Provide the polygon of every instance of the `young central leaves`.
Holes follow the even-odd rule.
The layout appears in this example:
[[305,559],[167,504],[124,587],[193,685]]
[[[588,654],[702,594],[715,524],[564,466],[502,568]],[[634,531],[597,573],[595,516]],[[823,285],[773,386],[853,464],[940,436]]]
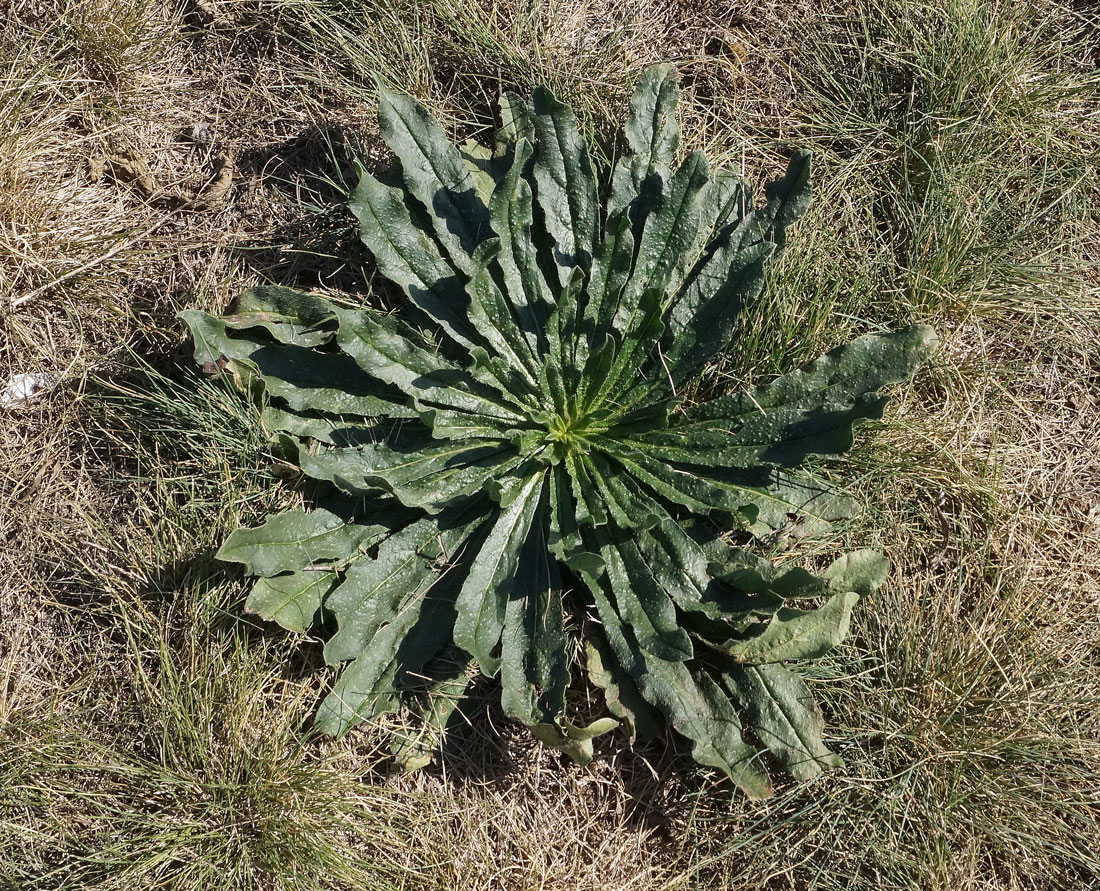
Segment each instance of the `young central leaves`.
[[[741,311],[760,295],[765,266],[807,205],[809,156],[799,152],[756,207],[744,182],[693,151],[680,160],[674,70],[660,65],[642,74],[626,125],[626,149],[601,185],[572,111],[541,87],[530,102],[509,93],[501,100],[502,125],[493,149],[454,147],[424,109],[407,95],[380,88],[380,130],[397,157],[403,185],[385,185],[363,171],[348,204],[381,273],[402,288],[409,299],[393,316],[273,286],[254,289],[220,320],[194,310],[182,314],[194,334],[196,362],[208,369],[226,369],[264,398],[263,421],[284,457],[310,478],[310,510],[293,510],[231,535],[218,554],[256,577],[246,608],[295,632],[324,631],[326,658],[340,673],[314,720],[316,729],[338,736],[361,721],[404,707],[422,714],[429,740],[397,741],[394,754],[407,766],[423,764],[474,669],[499,680],[503,712],[582,763],[591,757],[593,738],[620,724],[632,738],[670,728],[686,741],[698,763],[721,771],[752,796],[768,794],[770,763],[803,780],[838,762],[822,738],[823,720],[797,665],[822,655],[845,636],[855,603],[885,581],[887,564],[873,551],[842,555],[820,576],[798,566],[774,565],[752,551],[752,537],[786,529],[812,535],[855,509],[852,499],[799,467],[809,456],[834,456],[851,447],[855,424],[882,415],[885,387],[910,377],[935,346],[927,327],[867,335],[769,383],[693,405],[680,400],[702,367],[736,345]],[[606,694],[608,716],[582,727],[568,711],[566,690],[584,674]]]

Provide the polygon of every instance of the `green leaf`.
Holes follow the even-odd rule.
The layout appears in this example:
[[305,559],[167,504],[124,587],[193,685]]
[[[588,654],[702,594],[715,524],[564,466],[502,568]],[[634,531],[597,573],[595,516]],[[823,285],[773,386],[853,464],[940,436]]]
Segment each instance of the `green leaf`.
[[237,298],[230,315],[224,316],[222,320],[228,327],[239,330],[257,327],[263,328],[276,340],[282,343],[308,347],[315,347],[330,341],[335,321],[331,303],[322,298],[282,286],[266,285],[248,289]]
[[467,660],[445,651],[443,655],[435,658],[424,670],[429,683],[416,685],[425,689],[417,690],[413,696],[406,695],[405,699],[416,719],[417,729],[410,731],[397,731],[391,749],[397,769],[405,774],[430,764],[432,750],[437,749],[472,679],[472,675],[467,670]]
[[883,387],[907,379],[936,349],[936,336],[927,326],[913,326],[888,335],[866,335],[818,359],[763,386],[699,404],[685,413],[686,421],[667,436],[687,435],[702,428],[714,431],[714,425],[735,434],[739,442],[758,450],[760,461],[794,467],[810,454],[836,454],[851,448],[853,424],[862,419],[880,417],[884,401],[873,394]]
[[250,575],[268,577],[302,569],[315,563],[344,561],[372,546],[389,530],[384,525],[368,525],[352,522],[323,508],[318,508],[312,511],[290,510],[273,517],[259,527],[235,530],[214,556],[221,561],[242,563]]
[[502,509],[475,559],[458,597],[454,637],[455,643],[471,655],[478,663],[483,674],[490,677],[496,674],[500,663],[494,652],[503,631],[507,602],[517,587],[517,571],[519,552],[531,529],[540,500],[540,494],[546,473],[534,473],[524,483],[519,494],[508,507]]
[[[592,386],[598,388],[605,378],[614,354],[613,345],[609,332],[621,291],[629,279],[633,264],[634,240],[625,212],[608,219],[605,229],[605,236],[598,248],[591,267],[591,275],[587,290],[587,301],[582,312],[581,331],[584,337],[578,338],[576,359],[578,370],[582,371],[578,392],[578,399],[587,405],[587,393]],[[601,356],[601,344],[604,348]]]
[[643,697],[663,714],[674,729],[693,743],[692,755],[698,763],[719,769],[752,798],[770,795],[770,783],[754,748],[742,739],[740,722],[731,701],[705,672],[695,676],[683,662],[664,660],[638,646],[629,629],[620,620],[597,580],[584,576],[584,581],[591,592],[611,648],[626,672],[634,678]]
[[617,474],[606,459],[597,453],[581,458],[588,478],[594,483],[608,510],[610,517],[620,529],[646,529],[667,517],[667,513],[626,475]]
[[779,568],[768,561],[739,548],[732,548],[721,543],[721,562],[710,563],[707,570],[724,584],[741,591],[754,594],[765,595],[778,600],[824,596],[830,589],[826,580],[810,573],[801,567]]
[[332,590],[337,578],[336,572],[320,569],[302,569],[270,578],[259,578],[253,586],[246,601],[245,608],[268,621],[274,621],[291,632],[304,633],[317,623],[325,596]]
[[377,319],[368,314],[349,311],[338,311],[339,327],[337,343],[363,369],[415,398],[420,404],[435,405],[479,415],[499,423],[501,428],[526,423],[523,411],[506,393],[488,387],[454,364],[416,344],[400,331],[396,323],[387,318]]
[[539,87],[533,95],[534,119],[537,141],[533,172],[538,191],[537,200],[543,212],[546,228],[555,243],[554,257],[561,286],[565,288],[574,266],[589,269],[594,251],[599,219],[599,213],[595,179],[585,143],[572,110],[558,101],[545,87]]
[[673,300],[669,328],[677,333],[669,338],[666,359],[675,387],[683,386],[709,361],[727,348],[736,331],[742,309],[756,298],[762,290],[764,264],[774,253],[774,244],[759,240],[758,231],[750,214],[703,265],[696,268],[687,278],[678,296]]
[[[644,293],[654,291],[663,295],[680,258],[694,243],[697,234],[699,193],[709,179],[708,165],[702,152],[692,152],[671,178],[658,208],[646,221],[635,257],[633,273],[624,290],[612,322],[616,330],[627,332],[635,327],[640,312],[639,303]],[[666,301],[661,300],[662,310]]]
[[572,480],[566,468],[560,464],[551,469],[549,483],[551,519],[547,536],[547,546],[561,562],[567,562],[582,546],[577,517],[577,510],[572,491]]
[[319,451],[302,463],[311,476],[319,477],[326,451],[333,463],[328,463],[324,476],[353,494],[366,493],[374,489],[392,493],[405,507],[420,508],[429,513],[437,513],[455,500],[480,493],[489,481],[518,466],[523,460],[511,445],[500,441],[465,439],[456,441],[446,441],[426,446],[416,443],[410,448],[397,449],[381,444],[356,449]]
[[785,471],[762,467],[749,470],[730,469],[722,473],[712,469],[711,481],[727,487],[742,500],[741,512],[756,519],[748,528],[756,535],[768,535],[771,531],[781,529],[795,531],[803,537],[822,533],[830,529],[833,521],[850,518],[858,513],[859,505],[853,498],[838,492],[824,480],[802,470]]
[[495,237],[484,242],[474,254],[474,272],[469,288],[470,297],[470,317],[485,341],[501,361],[501,368],[507,371],[506,375],[493,375],[504,385],[508,392],[527,405],[538,407],[536,383],[538,360],[510,306],[497,284],[489,268],[489,263],[497,258],[501,244]]
[[628,398],[620,402],[624,388],[635,379],[637,373],[647,362],[663,331],[661,291],[651,290],[641,296],[636,305],[636,314],[631,320],[632,327],[624,332],[618,349],[595,389],[592,384],[585,390],[588,394],[585,406],[588,411],[599,411],[606,408],[613,417],[624,414],[632,407]]
[[299,413],[287,411],[269,405],[261,412],[261,421],[264,427],[269,433],[286,432],[303,439],[311,439],[328,444],[345,446],[371,443],[386,434],[377,427],[342,421],[339,416],[329,416],[319,412]]
[[695,249],[686,255],[692,263],[705,262],[722,243],[722,234],[734,231],[749,212],[751,207],[750,189],[741,177],[730,171],[720,169],[713,172],[711,178],[701,191],[699,197],[699,226]]
[[519,326],[535,354],[545,355],[547,351],[545,332],[554,299],[538,264],[535,246],[532,240],[533,212],[533,198],[530,186],[521,175],[533,151],[529,142],[521,137],[515,148],[514,162],[498,184],[490,200],[490,222],[500,241],[500,251],[496,257],[508,296],[514,307]]
[[608,219],[628,209],[632,230],[640,235],[648,216],[659,203],[664,182],[668,179],[669,169],[679,144],[679,129],[675,111],[679,95],[672,66],[651,66],[642,74],[630,103],[630,114],[624,128],[628,143],[634,154],[621,159],[614,168],[607,212]]
[[590,678],[594,684],[603,690],[608,707],[612,714],[627,726],[631,744],[638,738],[648,739],[658,735],[661,727],[660,717],[644,699],[630,675],[622,669],[607,642],[601,635],[594,635],[586,641],[587,669]]
[[534,127],[533,114],[530,103],[515,93],[505,92],[499,100],[501,115],[501,125],[496,135],[496,147],[498,154],[502,154],[508,148],[523,138],[530,142],[534,137]]
[[403,704],[400,689],[446,646],[453,621],[455,577],[453,573],[445,573],[433,577],[435,583],[425,588],[417,588],[396,603],[384,624],[378,625],[352,662],[343,669],[330,694],[322,701],[313,724],[315,730],[332,736],[341,736],[357,723],[397,709]]
[[324,606],[336,617],[338,629],[325,645],[325,659],[331,665],[359,657],[382,626],[392,621],[405,603],[415,601],[437,582],[440,575],[434,556],[440,548],[448,559],[459,549],[472,531],[471,527],[463,525],[442,526],[438,518],[419,520],[384,540],[374,558],[361,558],[351,565],[341,583],[328,597]]
[[754,613],[769,611],[782,604],[782,599],[747,596],[731,590],[711,577],[706,552],[676,522],[666,517],[662,522],[636,537],[638,547],[662,586],[669,594],[679,609],[689,613],[700,613],[712,619],[735,623]]
[[605,564],[606,574],[618,614],[634,633],[640,647],[647,652],[667,661],[683,661],[693,657],[693,649],[689,635],[678,623],[675,608],[667,591],[662,587],[638,549],[632,537],[618,535],[613,538],[611,532],[601,528],[592,532],[593,550],[597,551]]
[[[196,362],[211,374],[230,366],[246,383],[257,378],[261,380],[268,395],[294,409],[320,410],[334,415],[347,414],[359,417],[411,417],[415,415],[402,401],[401,394],[362,372],[348,356],[309,349],[300,346],[264,343],[230,335],[225,323],[198,311],[184,311],[178,316],[187,323],[194,337]],[[339,387],[329,386],[335,381],[342,383]]]
[[482,203],[486,205],[495,188],[499,170],[499,159],[494,158],[492,150],[471,140],[467,140],[458,151],[471,174],[475,183],[477,194]]
[[727,686],[747,715],[747,719],[757,738],[769,749],[792,776],[800,780],[808,780],[820,774],[824,767],[841,767],[842,761],[826,747],[821,736],[824,724],[822,713],[804,682],[786,667],[774,664],[734,668],[725,678]]
[[872,394],[856,397],[850,405],[806,411],[796,407],[785,406],[757,413],[737,423],[736,432],[710,429],[684,431],[678,428],[643,434],[628,441],[640,451],[664,460],[677,461],[702,467],[727,467],[747,468],[767,464],[795,468],[811,455],[839,455],[852,447],[853,426],[863,420],[881,417],[887,398]]
[[379,83],[379,123],[382,136],[400,160],[402,173],[408,191],[428,211],[436,236],[457,268],[468,275],[472,273],[472,254],[489,232],[487,208],[478,196],[474,177],[458,151],[449,141],[424,107],[406,94],[390,91]]
[[868,596],[884,584],[889,575],[889,563],[881,554],[872,550],[860,550],[843,555],[835,560],[823,573],[823,577],[828,583],[829,590],[838,593],[853,592],[861,596]]
[[701,451],[698,467],[682,467],[668,462],[688,459],[691,454],[677,446],[665,446],[632,438],[615,442],[601,437],[596,445],[614,456],[626,470],[662,497],[701,513],[713,511],[741,512],[754,521],[752,531],[766,534],[767,530],[790,527],[797,521],[805,535],[827,530],[831,521],[853,516],[859,508],[852,499],[838,493],[822,480],[804,473],[778,471],[762,466],[740,469],[732,452],[730,461],[723,462]]
[[758,664],[817,658],[828,652],[847,635],[852,607],[859,601],[859,595],[851,592],[833,595],[821,608],[812,610],[780,609],[760,634],[742,641],[730,641],[722,648],[741,663]]
[[[432,238],[415,224],[400,189],[382,184],[358,165],[359,183],[349,198],[349,210],[359,219],[361,239],[374,256],[381,273],[401,287],[414,305],[442,327],[457,343],[467,347],[477,342],[477,337],[464,313],[469,301],[455,270],[445,258]],[[468,258],[467,268],[472,270],[472,259]]]
[[[549,518],[544,505],[536,508],[537,514],[520,552],[518,565],[527,569],[518,573],[507,602],[502,637],[501,666],[501,703],[505,714],[531,727],[543,724],[553,725],[562,717],[565,706],[565,691],[569,678],[561,580],[556,562],[548,550],[546,522]],[[544,502],[549,496],[544,492],[541,496]]]
[[184,310],[176,316],[187,325],[193,338],[193,358],[197,365],[209,374],[216,374],[226,367],[226,363],[233,360],[247,360],[249,356],[260,348],[257,343],[249,339],[229,337],[227,327],[224,322],[198,310]]
[[565,466],[568,476],[575,509],[574,521],[580,526],[602,526],[608,522],[607,506],[596,490],[596,484],[588,475],[587,466],[580,455],[569,453],[565,459]]
[[675,69],[670,65],[654,65],[646,68],[639,79],[630,102],[630,113],[624,129],[629,147],[645,161],[646,169],[667,169],[679,146],[680,134],[676,114],[678,91]]
[[790,160],[786,173],[781,179],[766,186],[767,205],[758,213],[758,219],[768,238],[779,246],[784,245],[786,229],[802,217],[809,205],[810,195],[808,186],[810,173],[810,152],[800,149]]

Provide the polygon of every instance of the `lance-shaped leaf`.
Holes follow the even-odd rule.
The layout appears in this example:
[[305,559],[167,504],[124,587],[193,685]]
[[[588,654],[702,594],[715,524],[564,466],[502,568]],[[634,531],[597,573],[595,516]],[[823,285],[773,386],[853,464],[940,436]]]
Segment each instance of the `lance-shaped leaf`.
[[744,640],[729,641],[721,648],[739,662],[758,664],[818,658],[830,650],[847,635],[852,607],[860,600],[857,594],[850,592],[832,595],[820,608],[809,610],[785,608],[778,611],[759,634]]
[[700,368],[726,348],[735,334],[742,310],[758,296],[762,290],[764,265],[774,253],[774,244],[753,238],[755,230],[750,217],[744,220],[726,243],[716,250],[707,262],[690,275],[680,294],[673,302],[670,319],[676,335],[668,340],[667,361],[675,387],[683,386],[696,375]]
[[622,668],[603,635],[594,635],[586,641],[587,669],[591,681],[603,691],[609,711],[626,725],[631,744],[638,738],[649,739],[661,731],[661,717],[643,698],[630,674]]
[[365,448],[357,452],[363,460],[361,475],[364,482],[392,493],[404,506],[424,509],[430,513],[437,513],[455,500],[481,492],[487,483],[519,465],[523,459],[508,442],[465,439],[456,441],[448,440],[429,446],[406,450],[392,449],[383,445]]
[[781,568],[762,558],[742,549],[730,547],[722,543],[717,543],[718,559],[709,564],[708,571],[725,585],[744,592],[767,596],[781,600],[824,596],[830,589],[827,580],[810,573],[802,567]]
[[580,454],[567,453],[564,461],[575,508],[575,521],[580,526],[602,526],[608,522],[609,514],[606,503],[599,496],[595,482],[589,477],[586,464]]
[[430,236],[414,223],[400,189],[383,184],[358,166],[359,183],[349,198],[349,208],[359,221],[362,242],[370,249],[382,274],[400,286],[416,307],[437,323],[460,344],[467,347],[479,341],[466,315],[469,300],[455,270]]
[[813,574],[802,567],[778,566],[741,548],[732,547],[722,541],[712,540],[699,548],[708,558],[708,573],[723,584],[739,591],[781,600],[803,599],[850,592],[863,596],[869,596],[886,581],[889,569],[888,561],[877,551],[866,549],[841,555],[820,575]]
[[737,667],[724,678],[727,687],[741,707],[747,712],[747,720],[757,738],[767,747],[793,777],[800,780],[813,779],[826,767],[840,767],[841,760],[827,748],[821,736],[824,724],[823,716],[809,689],[798,675],[780,664]]
[[[866,335],[798,369],[755,389],[702,403],[685,412],[686,423],[676,426],[676,435],[686,436],[715,425],[736,433],[739,442],[757,448],[760,461],[794,466],[810,454],[834,454],[847,450],[852,444],[852,425],[860,419],[880,417],[884,400],[875,395],[882,387],[908,378],[936,349],[936,334],[927,326],[914,326],[886,335]],[[740,459],[751,459],[750,453]]]
[[660,505],[628,477],[616,473],[607,460],[597,452],[579,459],[583,464],[587,478],[593,482],[609,513],[616,526],[623,530],[644,530],[666,518],[668,513]]
[[746,506],[741,508],[744,514],[750,506],[756,521],[748,527],[756,535],[766,535],[772,530],[797,528],[802,536],[819,534],[829,529],[834,521],[855,516],[859,511],[859,504],[851,497],[838,491],[823,479],[800,469],[787,471],[762,467],[748,470],[731,469],[719,475],[714,470],[712,479],[731,486],[741,493]]
[[647,68],[640,77],[630,102],[630,111],[624,130],[627,141],[634,153],[642,159],[647,170],[667,168],[679,147],[680,133],[676,115],[678,88],[674,68],[670,65],[655,65]]
[[719,769],[751,797],[764,797],[770,794],[770,782],[754,748],[743,740],[739,720],[730,700],[706,673],[695,676],[683,662],[663,660],[639,647],[628,627],[620,621],[599,581],[582,573],[587,586],[591,592],[611,648],[628,673],[636,679],[642,696],[665,716],[670,725],[693,743],[692,754],[696,762]]
[[[685,266],[681,269],[678,281],[685,279],[688,268],[705,263],[724,244],[723,235],[736,230],[751,208],[751,197],[748,185],[738,176],[731,171],[719,169],[713,171],[710,179],[700,192],[698,202],[698,232],[694,248],[684,255]],[[672,326],[676,328],[676,322],[671,322]]]
[[369,444],[385,437],[387,429],[361,423],[362,419],[356,418],[351,422],[343,421],[339,415],[327,415],[321,412],[291,412],[269,405],[261,414],[261,421],[266,431],[272,434],[279,432],[289,433],[300,439],[310,439],[327,444],[346,446]]
[[547,546],[556,557],[564,563],[583,547],[579,529],[577,508],[572,489],[572,480],[566,467],[559,463],[550,470],[549,483],[551,520],[547,535]]
[[749,615],[763,611],[772,611],[783,602],[778,598],[746,596],[739,591],[731,590],[711,577],[706,552],[680,526],[666,515],[662,522],[637,536],[638,547],[663,587],[681,610],[691,613],[701,613],[710,618],[737,623]]
[[587,407],[599,410],[604,404],[613,411],[613,416],[622,416],[634,407],[629,395],[620,402],[620,395],[637,377],[638,372],[646,363],[663,332],[661,291],[651,289],[641,296],[637,303],[636,312],[631,321],[632,327],[624,332],[619,348],[606,372],[604,380],[593,393],[590,385]]
[[784,406],[757,413],[738,423],[736,431],[731,433],[723,429],[673,429],[644,433],[629,440],[640,451],[661,459],[706,467],[729,468],[747,468],[768,464],[790,467],[798,466],[810,455],[840,454],[850,448],[853,436],[852,425],[867,419],[880,417],[887,400],[882,395],[859,395],[848,405],[808,412],[796,407]]
[[506,508],[502,509],[475,559],[458,597],[454,637],[455,643],[475,659],[486,676],[494,676],[500,665],[495,650],[500,640],[508,600],[517,587],[517,568],[520,546],[527,539],[539,506],[545,474],[532,474],[521,487],[517,496]]
[[[244,382],[260,379],[268,395],[294,409],[322,410],[335,415],[348,414],[358,417],[411,417],[415,414],[406,406],[401,394],[362,372],[346,355],[322,352],[295,345],[272,344],[230,335],[226,323],[201,312],[190,310],[178,314],[191,330],[194,338],[196,363],[212,374],[228,366],[241,373]],[[341,382],[339,387],[331,386],[335,382]]]
[[851,499],[838,495],[821,481],[805,475],[784,474],[760,469],[749,472],[703,475],[697,471],[677,467],[633,450],[628,444],[600,437],[598,447],[615,458],[624,469],[660,497],[701,514],[717,511],[744,516],[759,530],[784,528],[798,518],[807,534],[828,527],[830,521],[851,515],[855,507]]
[[628,209],[631,228],[640,233],[650,212],[659,204],[661,192],[680,141],[680,134],[675,112],[679,93],[672,66],[650,66],[640,77],[630,104],[630,113],[624,129],[628,144],[634,153],[619,160],[614,167],[607,211],[608,218]]
[[428,211],[438,239],[457,268],[468,274],[472,273],[472,257],[474,250],[489,233],[487,209],[478,195],[474,177],[458,151],[424,107],[406,94],[391,91],[379,84],[379,120],[381,135],[400,160],[402,173],[408,190]]
[[483,205],[487,206],[490,197],[496,185],[498,159],[494,157],[491,149],[472,140],[468,140],[459,148],[459,153],[471,174],[474,181],[478,197]]
[[[614,329],[627,332],[635,327],[641,296],[650,290],[663,294],[682,256],[694,243],[697,235],[699,194],[709,177],[705,156],[700,152],[693,152],[671,178],[657,210],[646,220],[638,246],[632,275],[624,290],[614,316]],[[662,310],[667,302],[662,300]]]
[[619,616],[633,631],[638,643],[646,651],[667,661],[683,661],[692,658],[693,649],[689,635],[677,622],[676,611],[668,592],[663,589],[638,549],[631,535],[613,533],[603,527],[591,533],[592,550],[599,554],[605,565],[605,576]]
[[533,215],[533,197],[531,187],[521,175],[533,151],[527,139],[521,137],[515,148],[513,163],[498,184],[490,200],[490,222],[499,239],[500,251],[496,258],[501,270],[506,291],[515,311],[519,326],[536,355],[545,355],[548,351],[546,338],[547,322],[555,300],[538,264],[536,249],[532,237]]
[[[544,504],[537,509],[536,518],[520,551],[520,565],[526,567],[526,571],[518,572],[505,609],[501,656],[501,703],[505,714],[529,726],[554,725],[563,718],[566,686],[569,678],[560,573],[546,542],[548,514]],[[550,496],[543,490],[540,496],[545,503]]]
[[554,400],[554,406],[559,415],[575,414],[575,396],[580,369],[576,364],[575,357],[578,315],[578,296],[584,281],[583,271],[577,266],[569,274],[547,323],[546,385]]
[[527,403],[537,406],[536,381],[538,360],[506,298],[498,286],[489,268],[489,263],[498,257],[501,246],[500,240],[495,238],[484,241],[474,253],[474,272],[470,285],[471,302],[469,315],[485,341],[508,374],[495,376],[511,393]]
[[523,411],[507,393],[485,386],[469,373],[443,358],[412,342],[392,320],[349,311],[340,311],[338,315],[340,324],[337,340],[343,350],[355,360],[361,368],[412,396],[420,403],[433,404],[490,418],[505,425],[517,425],[525,422]]
[[547,231],[555,241],[554,260],[557,266],[561,287],[565,286],[574,267],[589,268],[594,251],[599,219],[599,209],[594,176],[586,145],[580,133],[572,110],[558,101],[543,87],[534,92],[534,122],[537,140],[533,172],[538,191],[537,200],[543,212]]
[[342,670],[336,684],[320,706],[314,720],[314,730],[339,737],[357,723],[397,709],[402,703],[400,687],[416,674],[446,646],[454,615],[455,573],[445,572],[432,577],[432,584],[415,588],[394,604],[390,612],[377,624],[353,661]]
[[500,99],[501,125],[496,134],[495,148],[498,155],[504,154],[508,149],[521,139],[525,138],[529,141],[534,138],[534,127],[533,114],[530,103],[515,93],[505,92]]
[[424,667],[421,678],[406,672],[406,677],[413,676],[415,690],[403,698],[416,720],[415,729],[403,729],[395,732],[395,738],[391,749],[395,763],[401,772],[412,772],[431,763],[432,751],[439,748],[443,737],[473,677],[467,669],[468,660],[452,650],[445,650]]
[[[608,219],[605,229],[605,236],[598,248],[593,261],[580,327],[583,337],[578,339],[577,364],[578,370],[583,371],[578,395],[583,401],[590,385],[602,383],[608,369],[598,367],[601,361],[595,354],[602,343],[611,346],[610,334],[612,318],[618,305],[620,293],[629,279],[633,262],[634,240],[625,212]],[[608,363],[614,353],[609,349]]]
[[375,544],[388,530],[386,526],[349,523],[346,518],[319,507],[313,511],[290,510],[271,518],[259,527],[239,529],[232,533],[216,554],[219,560],[242,563],[249,574],[266,577],[301,569],[319,562],[341,562]]
[[419,520],[383,541],[373,559],[364,557],[352,564],[341,583],[327,598],[325,606],[336,618],[338,629],[325,645],[325,658],[331,665],[360,657],[381,626],[392,620],[404,602],[417,598],[436,582],[440,572],[435,559],[439,554],[450,560],[478,524],[442,526],[437,518]]
[[236,330],[258,327],[265,329],[274,339],[282,343],[313,347],[326,343],[331,339],[335,321],[332,305],[329,301],[304,292],[280,286],[266,285],[248,289],[234,303],[231,314],[221,319],[227,326]]
[[884,584],[887,579],[889,571],[889,564],[881,554],[873,550],[865,549],[843,555],[835,560],[822,574],[832,592],[853,592],[861,596],[868,596]]
[[759,212],[758,220],[768,239],[780,246],[785,245],[786,229],[801,218],[805,213],[809,205],[810,195],[809,187],[810,165],[810,152],[801,149],[791,158],[784,176],[766,187],[767,205]]

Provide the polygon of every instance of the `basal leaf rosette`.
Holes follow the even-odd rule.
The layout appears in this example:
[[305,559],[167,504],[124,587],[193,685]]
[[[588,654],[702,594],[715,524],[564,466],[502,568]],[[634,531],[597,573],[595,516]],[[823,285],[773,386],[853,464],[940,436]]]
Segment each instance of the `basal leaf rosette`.
[[[380,130],[400,162],[401,186],[385,185],[364,171],[349,203],[379,270],[409,297],[399,314],[389,315],[274,286],[252,289],[222,318],[186,311],[198,363],[211,372],[227,370],[264,395],[263,421],[288,459],[317,484],[313,510],[292,510],[230,536],[218,554],[256,577],[246,607],[294,632],[334,627],[323,652],[340,674],[314,720],[318,730],[339,736],[359,722],[404,707],[420,710],[428,729],[443,728],[475,666],[499,681],[503,711],[582,763],[592,756],[592,738],[621,723],[631,738],[671,728],[689,742],[696,762],[719,769],[752,796],[768,794],[767,761],[803,780],[838,762],[822,740],[822,716],[796,666],[823,654],[846,635],[853,605],[885,580],[886,561],[869,550],[843,555],[820,573],[770,563],[747,547],[755,537],[793,528],[809,536],[854,511],[853,501],[800,467],[810,455],[834,456],[850,448],[855,423],[882,416],[884,387],[909,377],[933,348],[933,334],[923,327],[863,337],[763,386],[701,402],[683,400],[702,368],[736,343],[740,314],[761,291],[764,268],[808,203],[809,158],[800,152],[756,207],[743,180],[692,152],[680,161],[675,73],[660,65],[644,72],[631,105],[624,152],[607,177],[605,201],[573,113],[542,88],[529,101],[505,94],[495,147],[455,147],[414,99],[380,87]],[[566,690],[579,671],[605,692],[608,717],[580,727],[568,713]],[[396,750],[405,765],[423,764],[431,742],[405,741]]]

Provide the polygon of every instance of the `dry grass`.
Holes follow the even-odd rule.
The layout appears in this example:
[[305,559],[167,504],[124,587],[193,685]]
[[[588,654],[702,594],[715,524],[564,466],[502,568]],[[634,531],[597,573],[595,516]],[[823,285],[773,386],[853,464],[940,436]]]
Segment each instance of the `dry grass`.
[[[55,372],[63,379],[44,399],[0,417],[0,888],[659,888],[1076,889],[1100,882],[1100,859],[1091,843],[1100,823],[1100,663],[1100,396],[1095,160],[1098,150],[1097,21],[1080,4],[893,0],[764,3],[743,8],[709,0],[566,1],[534,4],[307,0],[15,0],[0,15],[0,382],[17,372]],[[846,769],[751,804],[662,744],[631,752],[604,740],[590,769],[564,764],[511,730],[487,704],[450,742],[441,763],[414,777],[387,777],[384,734],[363,730],[336,744],[302,736],[326,679],[317,648],[240,618],[241,586],[210,558],[225,533],[299,496],[278,484],[247,401],[188,372],[175,311],[193,305],[216,309],[259,278],[365,294],[370,269],[337,205],[350,154],[382,161],[372,118],[374,71],[420,96],[461,137],[485,130],[496,93],[546,81],[577,105],[592,136],[606,149],[638,67],[660,58],[681,66],[685,143],[765,178],[795,143],[818,150],[818,201],[780,266],[738,352],[711,375],[712,387],[785,368],[858,331],[926,317],[945,333],[945,352],[840,468],[867,497],[865,520],[841,536],[884,547],[895,567],[891,585],[860,610],[855,640],[819,667],[816,684]],[[178,206],[207,189],[223,158],[232,158],[233,181],[207,202]]]

